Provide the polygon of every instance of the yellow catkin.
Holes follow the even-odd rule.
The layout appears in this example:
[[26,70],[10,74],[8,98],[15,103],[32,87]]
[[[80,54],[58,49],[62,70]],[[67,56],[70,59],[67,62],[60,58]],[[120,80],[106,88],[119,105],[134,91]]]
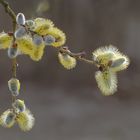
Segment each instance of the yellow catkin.
[[39,46],[36,46],[33,42],[32,38],[30,36],[26,36],[20,39],[16,39],[18,40],[16,41],[18,45],[19,51],[20,49],[21,53],[29,55],[31,59],[35,61],[39,61],[42,57],[44,52],[45,45],[43,41]]
[[15,117],[16,117],[14,113],[9,109],[5,111],[0,117],[0,125],[1,125],[6,128],[10,128],[14,125],[15,121]]
[[94,62],[95,60],[97,63],[105,66],[108,65],[108,62],[113,59],[114,56],[117,51],[118,53],[118,49],[115,47],[111,45],[109,46],[107,46],[99,48],[92,53],[93,55]]
[[34,47],[33,53],[31,55],[31,59],[35,61],[37,61],[41,60],[42,57],[44,53],[44,50],[45,46],[44,41],[42,44],[36,47]]
[[8,35],[7,33],[3,32],[1,33],[0,34],[0,49],[6,49],[10,47],[13,39],[13,37]]
[[33,32],[34,31],[40,35],[44,35],[48,34],[49,29],[51,29],[54,25],[52,21],[48,19],[41,18],[37,18],[33,21],[35,22],[34,28]]
[[22,131],[27,131],[31,130],[34,125],[34,123],[35,119],[31,113],[27,108],[25,111],[18,114],[16,118],[16,120],[19,126]]
[[59,29],[55,27],[56,28],[51,28],[48,33],[48,35],[53,35],[51,36],[55,37],[55,42],[51,44],[53,47],[59,47],[65,44],[66,40],[66,36],[65,33],[64,33]]
[[102,93],[102,94],[106,96],[114,94],[117,90],[117,78],[116,73],[113,72],[109,70],[102,72],[101,71],[97,71],[95,74],[95,78],[97,82],[98,86]]
[[32,41],[32,38],[29,36],[27,35],[21,38],[22,39],[17,39],[16,42],[18,46],[18,47],[23,54],[31,55],[33,52],[34,47],[35,47]]
[[120,71],[127,68],[130,63],[129,58],[123,54],[119,52],[117,48],[111,45],[109,46],[102,47],[98,49],[93,52],[93,57],[94,61],[96,61],[99,65],[108,66],[109,62],[110,61],[114,62],[116,60],[121,58],[125,60],[124,61],[122,64],[115,67],[110,68],[113,69],[111,70],[115,72]]
[[76,65],[76,59],[66,54],[59,53],[58,55],[59,61],[64,67],[64,68],[69,69],[71,69],[75,67]]

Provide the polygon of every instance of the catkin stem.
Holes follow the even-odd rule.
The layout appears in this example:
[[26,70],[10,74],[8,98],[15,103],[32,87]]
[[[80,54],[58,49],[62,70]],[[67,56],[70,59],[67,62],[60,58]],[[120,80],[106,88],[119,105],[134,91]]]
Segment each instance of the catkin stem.
[[16,78],[17,68],[17,62],[16,58],[13,58],[12,61],[12,75],[15,79]]
[[[0,0],[0,4],[4,7],[6,13],[11,17],[13,25],[13,33],[15,32],[16,28],[16,15],[14,11],[12,10],[8,3],[9,2],[7,2],[4,0]],[[17,74],[17,62],[16,58],[13,58],[12,61],[12,77],[16,78]],[[16,99],[16,97],[14,96],[12,96],[12,101],[13,103]],[[15,42],[15,38],[13,34],[13,42],[12,41],[13,45],[11,46],[13,46]]]
[[73,57],[78,60],[82,61],[86,63],[90,64],[94,65],[93,64],[97,66],[96,62],[95,62],[92,60],[90,60],[84,57],[82,57],[81,53],[73,53],[67,49],[66,49],[62,47],[58,50],[62,53],[67,54],[71,56],[72,57]]

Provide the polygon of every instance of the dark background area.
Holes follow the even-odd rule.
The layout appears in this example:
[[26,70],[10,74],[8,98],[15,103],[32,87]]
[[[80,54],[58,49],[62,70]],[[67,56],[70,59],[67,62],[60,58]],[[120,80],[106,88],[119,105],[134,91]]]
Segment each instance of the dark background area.
[[[35,116],[36,120],[35,127],[30,132],[26,133],[22,132],[16,127],[9,129],[0,128],[0,139],[5,140],[14,140],[18,139],[23,140],[39,140],[37,139],[46,140],[99,140],[133,140],[140,139],[140,108],[139,110],[140,102],[139,87],[140,76],[139,72],[140,68],[139,64],[140,56],[140,4],[140,0],[58,0],[50,0],[46,1],[38,0],[8,0],[9,3],[15,11],[16,13],[23,12],[28,19],[40,16],[51,19],[54,22],[56,26],[63,30],[67,36],[67,44],[73,52],[87,51],[87,58],[91,58],[92,51],[101,46],[112,44],[118,47],[121,52],[123,52],[129,56],[131,60],[131,64],[127,70],[123,71],[118,74],[119,81],[118,90],[113,96],[107,97],[102,96],[95,81],[94,75],[96,68],[80,61],[75,69],[68,71],[63,68],[58,62],[57,53],[55,49],[47,46],[42,60],[38,62],[33,62],[28,56],[20,56],[18,59],[19,66],[18,71],[18,77],[21,82],[21,93],[19,98],[24,99],[29,108]],[[11,61],[8,59],[6,51],[0,51],[0,92],[1,96],[0,101],[0,111],[1,113],[10,106],[11,97],[7,87],[7,82],[11,77]],[[10,31],[12,26],[10,18],[4,11],[3,7],[0,5],[0,30]],[[41,2],[46,3],[47,2],[49,6],[45,12],[38,12],[37,9]]]

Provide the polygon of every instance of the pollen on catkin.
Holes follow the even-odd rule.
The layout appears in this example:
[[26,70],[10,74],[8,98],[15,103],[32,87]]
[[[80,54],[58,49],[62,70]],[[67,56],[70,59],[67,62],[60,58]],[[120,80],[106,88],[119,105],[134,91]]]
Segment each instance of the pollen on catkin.
[[19,126],[22,131],[27,131],[31,130],[34,125],[35,119],[31,112],[27,109],[25,111],[18,114],[16,118],[16,120]]
[[53,47],[59,47],[65,44],[66,40],[66,36],[65,33],[64,33],[59,29],[55,27],[53,28],[52,28],[48,31],[48,35],[50,35],[54,37],[55,38],[55,42],[51,44]]
[[41,60],[42,56],[43,56],[44,52],[45,45],[43,41],[40,45],[34,47],[32,54],[30,56],[32,60],[37,61]]
[[34,47],[35,47],[35,43],[34,45],[32,39],[29,35],[27,35],[21,38],[16,40],[17,45],[20,50],[23,54],[26,54],[30,56],[32,55]]
[[51,29],[54,25],[52,21],[48,19],[40,18],[36,18],[34,21],[35,23],[33,31],[37,32],[36,33],[40,35],[44,35],[48,34],[49,29]]
[[106,96],[114,94],[117,90],[117,78],[116,73],[115,73],[110,70],[106,70],[108,71],[100,72],[102,71],[97,71],[95,74],[95,78],[97,82],[98,86],[102,93],[102,94]]
[[13,111],[9,109],[4,112],[3,113],[0,117],[0,125],[1,125],[6,128],[10,128],[14,125],[16,116],[13,112]]
[[98,63],[98,64],[107,65],[108,65],[108,62],[113,59],[113,58],[118,51],[119,50],[115,47],[111,45],[109,46],[107,46],[96,49],[92,54],[93,54],[93,57],[94,61]]
[[11,45],[13,38],[13,37],[4,32],[0,33],[0,49],[7,49],[10,45],[11,47]]
[[63,54],[59,52],[58,55],[59,62],[65,67],[63,68],[70,69],[71,69],[75,67],[77,62],[76,63],[76,59],[75,58],[70,56],[66,54]]
[[8,82],[8,87],[13,96],[18,96],[19,94],[20,87],[20,83],[18,79],[14,78],[11,78]]

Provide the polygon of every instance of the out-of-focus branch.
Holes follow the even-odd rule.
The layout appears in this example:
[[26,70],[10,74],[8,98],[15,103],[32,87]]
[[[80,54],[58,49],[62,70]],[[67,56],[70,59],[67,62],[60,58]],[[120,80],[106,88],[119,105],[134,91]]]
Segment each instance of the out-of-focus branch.
[[0,3],[4,8],[6,12],[7,14],[8,12],[8,14],[12,19],[13,25],[13,29],[15,32],[16,24],[16,15],[14,11],[12,10],[7,1],[3,0],[0,0]]

